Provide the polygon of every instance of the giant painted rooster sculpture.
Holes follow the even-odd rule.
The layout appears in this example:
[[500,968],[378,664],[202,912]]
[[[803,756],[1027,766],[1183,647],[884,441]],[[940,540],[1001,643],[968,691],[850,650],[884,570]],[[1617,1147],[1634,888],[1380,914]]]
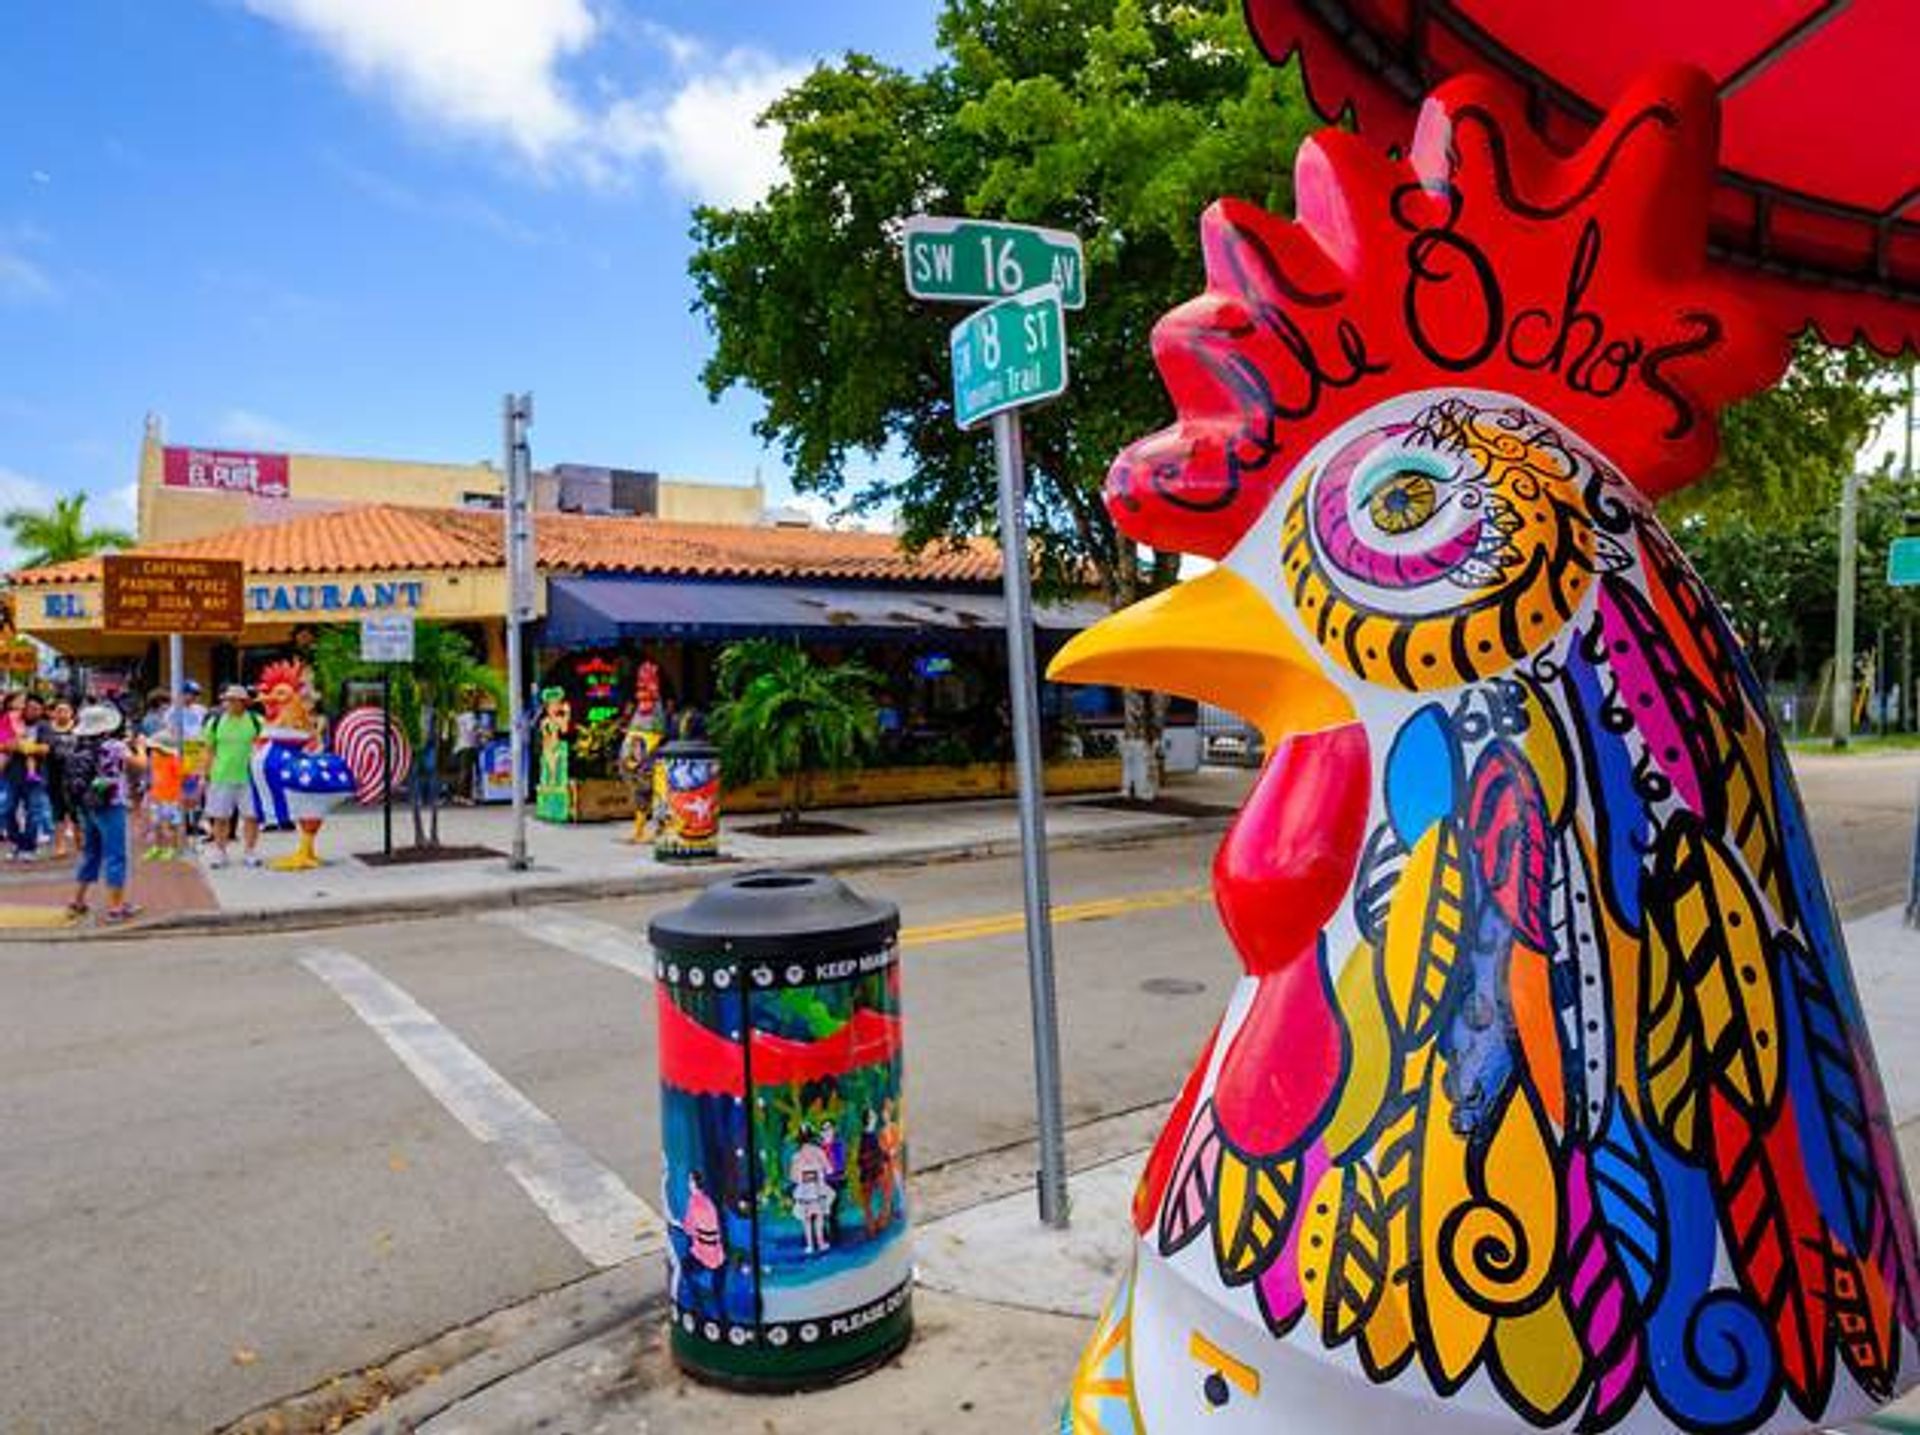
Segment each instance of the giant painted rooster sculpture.
[[306,665],[291,659],[270,664],[260,676],[259,693],[267,724],[255,748],[252,773],[262,815],[276,826],[295,825],[299,833],[296,851],[270,863],[276,870],[303,871],[323,866],[314,845],[327,813],[355,792],[355,780],[345,760],[325,748],[312,713],[312,676]]
[[1053,665],[1056,679],[1143,685],[1218,701],[1258,722],[1273,754],[1215,862],[1217,906],[1247,973],[1151,1155],[1135,1204],[1136,1261],[1077,1370],[1064,1428],[1085,1435],[1268,1432],[1789,1430],[1858,1415],[1913,1383],[1920,1310],[1913,1218],[1861,1009],[1785,755],[1732,631],[1659,524],[1650,501],[1699,477],[1713,459],[1717,410],[1780,375],[1786,342],[1702,269],[1715,110],[1705,78],[1681,69],[1649,76],[1577,155],[1550,152],[1500,92],[1467,78],[1434,94],[1405,159],[1326,132],[1300,153],[1294,222],[1227,200],[1204,218],[1207,291],[1163,320],[1153,342],[1180,421],[1122,455],[1108,484],[1111,512],[1131,539],[1218,560],[1212,572],[1117,615],[1074,641]]

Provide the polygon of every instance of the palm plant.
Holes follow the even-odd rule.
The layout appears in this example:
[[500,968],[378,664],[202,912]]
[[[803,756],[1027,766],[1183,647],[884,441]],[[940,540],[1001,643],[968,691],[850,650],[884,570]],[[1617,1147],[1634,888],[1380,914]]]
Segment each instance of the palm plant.
[[466,637],[445,625],[424,622],[416,625],[413,662],[406,664],[365,663],[360,659],[357,627],[331,627],[318,632],[314,650],[315,681],[323,693],[334,696],[346,682],[391,679],[391,706],[394,718],[419,755],[410,780],[409,799],[416,847],[440,846],[441,786],[438,779],[440,745],[452,736],[461,702],[476,690],[490,697],[500,713],[510,715],[512,707],[503,677],[477,657]]
[[878,742],[880,674],[856,661],[822,664],[791,642],[752,638],[726,647],[719,657],[716,674],[720,696],[710,722],[721,747],[723,768],[734,781],[779,781],[782,785],[780,825],[789,830],[798,824],[804,801],[803,775],[816,771],[842,771],[857,764]]
[[0,514],[0,522],[20,554],[19,565],[23,569],[47,566],[133,546],[134,537],[118,529],[89,526],[86,519],[87,494],[79,493],[55,500],[48,510],[17,507]]

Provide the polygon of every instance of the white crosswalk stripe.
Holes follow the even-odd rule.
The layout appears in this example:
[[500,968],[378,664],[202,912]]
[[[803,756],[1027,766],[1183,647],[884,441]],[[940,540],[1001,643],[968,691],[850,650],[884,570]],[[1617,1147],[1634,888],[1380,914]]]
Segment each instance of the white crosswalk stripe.
[[328,985],[385,1043],[420,1082],[474,1137],[494,1149],[506,1170],[567,1240],[597,1267],[613,1266],[656,1246],[665,1234],[660,1219],[627,1185],[402,989],[348,951],[313,947],[300,959],[303,966]]
[[483,921],[515,931],[542,943],[579,955],[649,984],[653,979],[653,967],[644,932],[628,930],[557,907],[503,909],[482,914]]

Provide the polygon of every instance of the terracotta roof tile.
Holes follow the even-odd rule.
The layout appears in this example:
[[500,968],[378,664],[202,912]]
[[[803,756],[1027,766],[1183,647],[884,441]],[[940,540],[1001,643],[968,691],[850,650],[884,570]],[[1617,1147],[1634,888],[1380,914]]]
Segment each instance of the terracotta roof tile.
[[[540,565],[549,572],[890,582],[992,583],[1000,579],[998,547],[978,538],[907,554],[892,534],[671,522],[653,519],[542,513],[535,520]],[[136,551],[168,555],[241,559],[251,575],[301,575],[428,568],[491,568],[503,562],[502,519],[496,511],[428,509],[376,505],[319,513],[178,543],[145,545]],[[16,572],[13,581],[25,587],[91,581],[99,577],[98,558]]]

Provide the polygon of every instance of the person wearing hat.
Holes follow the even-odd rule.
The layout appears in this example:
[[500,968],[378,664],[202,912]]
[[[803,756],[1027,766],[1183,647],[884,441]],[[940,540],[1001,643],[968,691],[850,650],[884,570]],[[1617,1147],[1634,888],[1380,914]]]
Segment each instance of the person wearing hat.
[[227,866],[229,846],[237,820],[240,829],[246,866],[260,866],[257,848],[260,830],[259,811],[252,785],[252,756],[265,724],[249,707],[250,693],[243,684],[230,684],[221,691],[221,709],[208,720],[202,731],[209,758],[204,790],[204,810],[210,826],[214,851],[207,864],[215,869]]
[[67,796],[82,825],[82,853],[69,912],[80,918],[89,911],[88,896],[92,885],[104,877],[109,902],[103,918],[110,923],[125,922],[139,911],[127,898],[128,856],[128,778],[146,762],[121,735],[124,720],[118,709],[106,704],[90,704],[82,709],[73,728],[75,741],[66,763]]

